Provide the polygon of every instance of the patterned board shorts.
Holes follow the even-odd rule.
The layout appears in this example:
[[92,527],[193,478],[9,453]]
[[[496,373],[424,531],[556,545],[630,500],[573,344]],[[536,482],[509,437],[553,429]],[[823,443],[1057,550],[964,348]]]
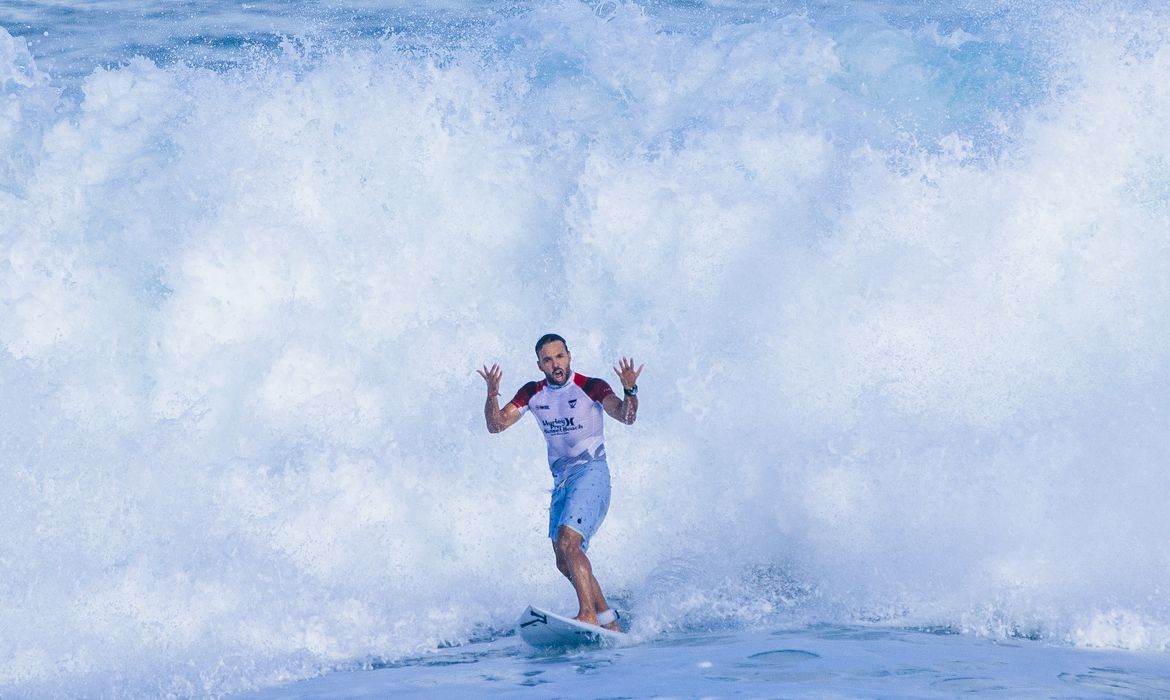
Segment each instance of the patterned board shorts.
[[591,537],[597,532],[607,513],[610,500],[610,476],[607,462],[602,459],[577,466],[552,491],[549,522],[549,538],[555,541],[557,532],[562,524],[583,536],[582,550],[587,550]]

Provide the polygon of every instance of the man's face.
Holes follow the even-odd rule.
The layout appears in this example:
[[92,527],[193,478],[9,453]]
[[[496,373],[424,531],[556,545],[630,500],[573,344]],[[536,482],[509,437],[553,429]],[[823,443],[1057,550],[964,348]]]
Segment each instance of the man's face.
[[538,355],[538,367],[545,375],[549,383],[559,386],[564,384],[569,377],[571,356],[564,343],[557,341],[552,341],[542,346]]

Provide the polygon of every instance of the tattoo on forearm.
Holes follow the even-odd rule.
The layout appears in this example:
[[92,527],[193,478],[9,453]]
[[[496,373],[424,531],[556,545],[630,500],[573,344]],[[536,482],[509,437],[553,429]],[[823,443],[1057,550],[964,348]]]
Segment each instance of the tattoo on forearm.
[[490,395],[486,398],[484,411],[488,431],[491,433],[499,432],[500,428],[499,415],[500,412],[496,398],[496,395]]
[[631,424],[635,422],[638,404],[637,396],[627,396],[623,402],[624,413],[623,422],[627,424]]

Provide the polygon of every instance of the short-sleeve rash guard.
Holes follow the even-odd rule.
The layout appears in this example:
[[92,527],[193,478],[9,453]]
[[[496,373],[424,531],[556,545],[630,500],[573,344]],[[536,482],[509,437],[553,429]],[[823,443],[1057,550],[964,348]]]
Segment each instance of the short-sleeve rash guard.
[[603,431],[604,413],[600,401],[614,393],[606,381],[575,373],[561,386],[552,385],[546,380],[530,382],[521,387],[510,403],[520,409],[521,413],[531,410],[538,421],[547,441],[549,465],[555,479],[560,479],[570,468],[579,464],[605,458]]

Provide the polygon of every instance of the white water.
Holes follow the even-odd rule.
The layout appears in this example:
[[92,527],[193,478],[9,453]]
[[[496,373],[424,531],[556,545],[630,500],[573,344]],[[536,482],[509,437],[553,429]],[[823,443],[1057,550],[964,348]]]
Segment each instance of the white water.
[[[548,480],[540,434],[528,421],[497,437],[482,428],[480,364],[500,361],[507,393],[535,375],[530,344],[547,330],[567,336],[578,371],[607,377],[620,353],[645,362],[639,423],[608,430],[615,492],[609,518],[591,547],[599,577],[637,617],[638,633],[864,620],[1158,652],[1170,651],[1168,460],[1170,284],[1170,19],[1164,11],[1064,4],[1024,12],[990,6],[945,16],[875,2],[845,14],[814,8],[607,6],[568,2],[479,13],[429,6],[434,26],[396,31],[371,19],[360,40],[330,37],[227,49],[204,64],[175,47],[151,59],[102,54],[51,75],[38,65],[13,18],[0,37],[0,469],[0,694],[218,695],[372,659],[390,659],[505,628],[525,602],[570,605],[543,535]],[[120,47],[129,28],[86,25]],[[296,17],[271,12],[277,34]]]

